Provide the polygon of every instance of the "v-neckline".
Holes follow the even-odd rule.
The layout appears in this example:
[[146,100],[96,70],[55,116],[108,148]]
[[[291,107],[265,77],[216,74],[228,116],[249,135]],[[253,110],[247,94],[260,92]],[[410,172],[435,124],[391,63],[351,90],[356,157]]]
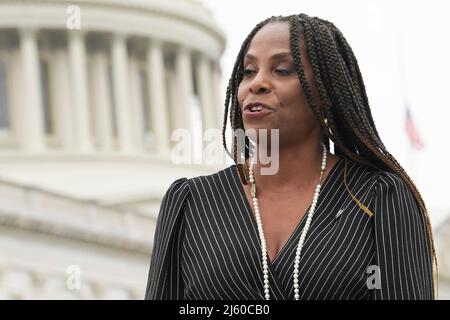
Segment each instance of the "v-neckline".
[[[257,225],[256,218],[254,214],[251,206],[249,202],[245,191],[242,185],[237,169],[236,164],[231,167],[233,167],[233,174],[235,177],[235,182],[237,183],[239,191],[243,197],[246,210],[249,215],[252,222],[253,227],[257,230]],[[277,253],[272,261],[268,255],[268,262],[269,266],[275,266],[279,258],[289,245],[292,240],[292,238],[296,235],[298,230],[303,223],[311,206],[310,205],[290,235],[288,239]],[[317,204],[318,208],[319,201],[322,196],[321,196],[327,188],[328,182],[335,173],[340,165],[344,158],[341,156],[331,169],[329,173],[322,184],[321,190]],[[258,240],[259,245],[260,241],[258,234],[256,233]]]

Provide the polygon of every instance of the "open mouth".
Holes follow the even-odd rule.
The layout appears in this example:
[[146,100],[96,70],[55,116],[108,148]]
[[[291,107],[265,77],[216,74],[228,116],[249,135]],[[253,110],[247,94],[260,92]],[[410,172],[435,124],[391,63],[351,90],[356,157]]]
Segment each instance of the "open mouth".
[[260,105],[257,105],[253,106],[249,108],[245,109],[246,112],[255,113],[261,112],[265,110],[268,110],[268,108],[266,108]]
[[244,115],[248,117],[257,117],[272,113],[272,110],[261,106],[256,105],[258,106],[253,106],[244,110]]
[[250,107],[252,108],[248,109],[251,113],[257,113],[263,111],[264,108],[261,106],[253,106],[255,107]]

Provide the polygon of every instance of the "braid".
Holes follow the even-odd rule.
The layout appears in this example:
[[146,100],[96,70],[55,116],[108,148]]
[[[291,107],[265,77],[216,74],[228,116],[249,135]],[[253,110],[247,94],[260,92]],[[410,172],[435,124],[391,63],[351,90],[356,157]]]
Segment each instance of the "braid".
[[[230,119],[232,130],[243,129],[242,115],[237,98],[238,87],[243,77],[243,58],[253,37],[261,28],[269,23],[280,22],[289,22],[290,42],[291,51],[297,75],[308,103],[319,122],[325,135],[325,144],[329,150],[329,140],[334,142],[336,155],[343,156],[363,165],[379,170],[383,170],[395,173],[406,183],[416,200],[425,218],[434,264],[438,273],[437,261],[429,216],[425,203],[415,184],[397,160],[390,154],[380,138],[373,119],[365,87],[358,63],[353,51],[340,30],[331,22],[304,14],[285,17],[281,16],[271,17],[257,24],[244,41],[237,57],[226,92],[224,122],[222,133],[223,144],[228,154],[225,138],[228,110],[231,102]],[[249,141],[245,136],[245,149],[237,151],[237,137],[233,136],[233,159],[236,164],[238,157],[244,156],[245,164],[237,164],[238,173],[243,183],[248,184],[248,171],[244,166],[248,167],[248,160],[250,148]],[[319,101],[313,96],[311,87],[307,80],[299,47],[301,41],[305,44],[307,55],[312,68],[314,81],[319,94]]]

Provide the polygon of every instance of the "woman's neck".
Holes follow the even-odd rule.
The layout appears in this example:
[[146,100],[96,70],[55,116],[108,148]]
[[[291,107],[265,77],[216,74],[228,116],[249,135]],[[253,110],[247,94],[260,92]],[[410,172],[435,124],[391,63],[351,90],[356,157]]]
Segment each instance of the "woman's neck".
[[[319,143],[316,148],[306,144],[280,148],[278,160],[277,157],[271,156],[271,161],[277,163],[261,164],[259,158],[254,169],[255,179],[259,192],[279,193],[284,192],[296,192],[304,190],[317,183],[320,176],[320,167],[322,159],[322,147]],[[322,181],[324,181],[326,175],[334,165],[338,158],[328,152],[327,160],[327,164]],[[267,171],[272,171],[275,174],[267,174]],[[271,170],[266,169],[271,167]],[[265,168],[266,170],[260,170]]]

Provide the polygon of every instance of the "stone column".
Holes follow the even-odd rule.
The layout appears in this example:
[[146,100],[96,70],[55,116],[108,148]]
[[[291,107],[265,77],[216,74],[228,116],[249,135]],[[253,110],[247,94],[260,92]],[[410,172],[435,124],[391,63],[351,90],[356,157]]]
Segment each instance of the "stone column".
[[92,54],[90,69],[91,69],[92,104],[95,123],[95,135],[101,151],[112,151],[113,139],[110,95],[109,91],[108,64],[106,53],[99,50]]
[[84,152],[88,152],[92,150],[91,128],[89,103],[88,92],[88,87],[85,40],[84,35],[82,32],[75,30],[68,31],[69,37],[69,41],[68,46],[72,84],[73,117],[74,129],[75,149]]
[[211,128],[218,128],[217,123],[217,107],[214,100],[214,90],[213,92],[214,86],[211,67],[210,63],[207,57],[201,55],[197,63],[196,67],[196,71],[198,86],[198,90],[202,112],[203,132]]
[[212,68],[213,88],[213,92],[214,96],[213,100],[215,104],[214,106],[217,111],[217,115],[218,127],[222,130],[224,119],[224,106],[225,92],[226,88],[222,88],[221,82],[221,78],[220,67],[217,63],[214,63]]
[[67,151],[73,149],[73,140],[74,140],[72,123],[73,119],[73,111],[70,78],[70,74],[68,66],[68,59],[66,50],[58,49],[55,53],[54,67],[52,73],[52,78],[56,80],[52,82],[54,90],[53,91],[56,110],[55,109],[57,121],[56,124],[57,130],[61,143],[62,149]]
[[192,116],[193,90],[192,72],[190,51],[186,48],[180,47],[176,53],[175,62],[176,84],[178,94],[176,98],[176,111],[174,127],[173,129],[177,129],[181,128],[186,129],[193,135],[192,126]]
[[45,138],[43,118],[42,97],[40,82],[39,57],[37,40],[36,35],[36,30],[30,29],[20,29],[20,51],[21,56],[23,96],[21,100],[21,109],[19,113],[19,118],[23,120],[19,122],[19,140],[22,147],[25,151],[42,151],[45,147]]
[[121,151],[129,152],[134,149],[131,130],[131,117],[130,115],[131,109],[129,105],[130,100],[129,96],[129,86],[128,82],[129,78],[127,46],[126,36],[122,34],[114,34],[112,40],[112,64],[116,112],[118,127],[118,137],[119,147]]
[[161,43],[156,41],[150,41],[147,54],[148,69],[147,73],[149,77],[150,108],[151,125],[155,135],[155,140],[156,152],[161,155],[168,155],[170,150],[169,121],[169,106],[166,99],[165,72],[163,52]]

